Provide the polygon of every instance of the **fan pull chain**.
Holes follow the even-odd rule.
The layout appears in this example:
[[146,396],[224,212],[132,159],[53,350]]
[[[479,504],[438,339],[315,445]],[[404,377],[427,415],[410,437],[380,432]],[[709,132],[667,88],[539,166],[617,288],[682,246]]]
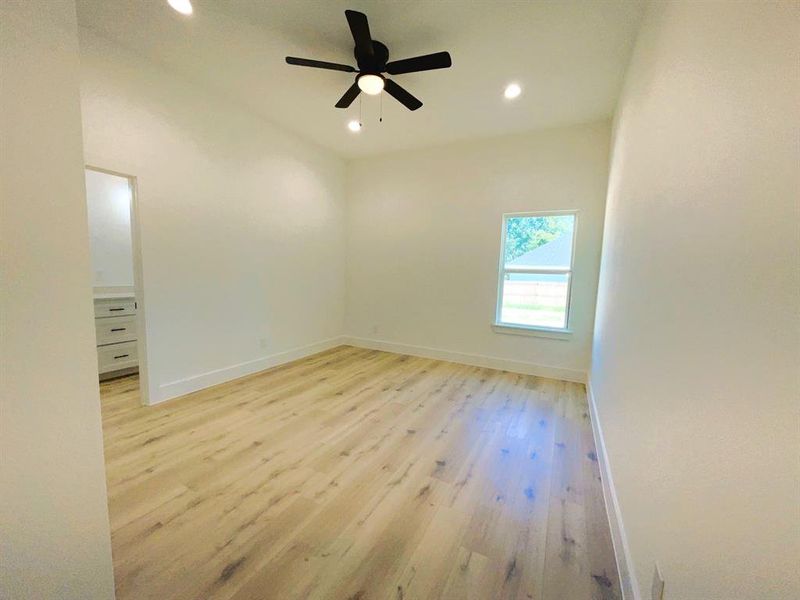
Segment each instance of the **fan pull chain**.
[[383,92],[381,92],[380,95],[380,105],[379,122],[382,123],[382,106]]
[[360,93],[359,95],[359,127],[363,127],[362,110],[362,98]]

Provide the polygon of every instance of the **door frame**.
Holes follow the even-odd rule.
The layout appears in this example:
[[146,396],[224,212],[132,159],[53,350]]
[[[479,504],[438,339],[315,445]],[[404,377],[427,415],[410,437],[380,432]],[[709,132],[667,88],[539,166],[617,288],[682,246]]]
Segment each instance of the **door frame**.
[[84,168],[88,170],[124,178],[128,181],[131,192],[130,213],[132,251],[134,280],[134,295],[136,303],[137,341],[137,351],[139,363],[140,397],[140,403],[145,406],[150,406],[150,395],[147,346],[146,339],[146,305],[144,291],[144,281],[142,261],[142,252],[138,186],[137,176],[91,165],[85,163]]

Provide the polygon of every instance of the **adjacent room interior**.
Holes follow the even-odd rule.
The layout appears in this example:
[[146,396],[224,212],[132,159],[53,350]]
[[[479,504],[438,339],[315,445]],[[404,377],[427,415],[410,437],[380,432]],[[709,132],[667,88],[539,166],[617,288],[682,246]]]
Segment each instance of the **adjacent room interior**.
[[576,0],[532,2],[152,0],[7,0],[0,4],[2,191],[2,406],[0,425],[0,597],[10,599],[541,600],[788,600],[800,597],[800,41],[800,4],[795,0]]
[[[137,287],[135,273],[139,271],[139,251],[134,251],[133,240],[138,239],[133,232],[135,220],[134,208],[135,180],[130,177],[93,168],[85,168],[86,197],[93,279],[92,290],[94,305],[99,381],[108,380],[140,373],[139,346],[144,344],[136,318],[143,318],[137,298],[142,296],[140,283]],[[141,398],[142,404],[148,404],[147,398]]]

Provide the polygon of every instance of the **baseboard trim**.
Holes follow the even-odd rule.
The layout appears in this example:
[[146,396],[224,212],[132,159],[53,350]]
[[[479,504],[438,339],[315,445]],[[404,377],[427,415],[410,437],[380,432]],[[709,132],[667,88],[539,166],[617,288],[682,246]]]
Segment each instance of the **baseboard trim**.
[[457,352],[448,350],[357,337],[339,336],[289,350],[162,384],[158,388],[159,393],[157,399],[150,398],[150,405],[154,405],[267,369],[300,359],[331,349],[340,345],[347,345],[454,362],[476,366],[504,370],[581,383],[586,383],[586,374],[582,371],[482,355]]
[[587,379],[586,388],[592,426],[601,474],[603,491],[617,566],[621,581],[623,600],[643,600],[635,572],[614,484],[596,404],[591,382],[591,372]]
[[175,398],[267,369],[310,356],[344,344],[343,337],[335,337],[304,346],[277,353],[218,369],[159,385],[159,398],[155,401],[151,398],[150,405],[158,404]]
[[405,344],[365,338],[344,336],[341,343],[359,347],[441,360],[476,366],[527,374],[556,379],[582,383],[586,383],[586,374],[582,371],[549,366],[532,363],[482,355],[465,353],[435,348]]

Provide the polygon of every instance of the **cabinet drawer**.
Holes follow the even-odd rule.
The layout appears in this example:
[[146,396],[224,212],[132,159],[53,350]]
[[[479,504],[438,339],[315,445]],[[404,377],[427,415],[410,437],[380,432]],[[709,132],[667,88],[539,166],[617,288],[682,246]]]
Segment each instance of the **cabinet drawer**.
[[136,315],[130,315],[128,316],[101,318],[95,319],[96,331],[96,340],[98,346],[122,342],[133,341],[137,340]]
[[131,298],[115,299],[96,299],[94,303],[95,309],[95,317],[110,317],[134,314],[136,313],[136,307],[135,298]]
[[98,359],[98,371],[102,373],[138,366],[137,342],[133,341],[97,347]]

